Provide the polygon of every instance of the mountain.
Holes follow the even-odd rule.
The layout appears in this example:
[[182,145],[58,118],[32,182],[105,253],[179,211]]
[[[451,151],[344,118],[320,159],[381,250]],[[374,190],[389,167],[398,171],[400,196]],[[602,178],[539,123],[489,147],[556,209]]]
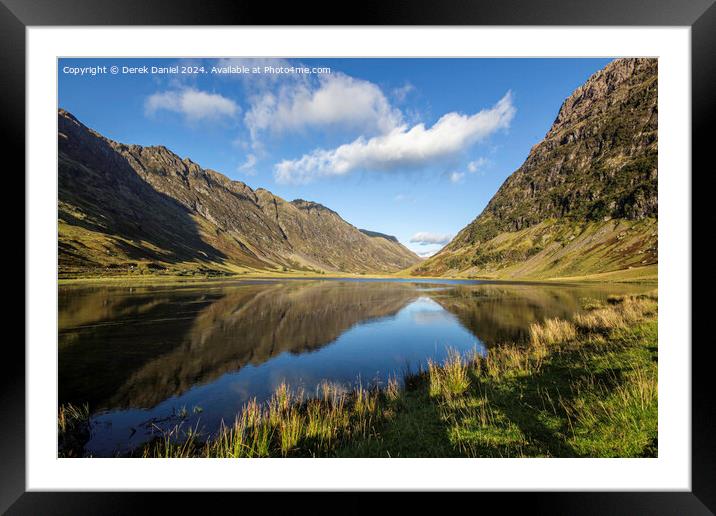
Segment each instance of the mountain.
[[539,278],[577,276],[643,268],[655,273],[658,260],[657,143],[657,103],[658,91],[656,59],[617,59],[596,73],[564,101],[552,126],[542,141],[533,147],[523,165],[505,181],[480,215],[457,234],[446,248],[408,271],[417,275],[457,275],[494,278]]
[[58,220],[59,271],[61,276],[109,273],[141,273],[212,274],[235,273],[249,270],[372,273],[389,273],[411,266],[420,260],[393,237],[360,230],[345,221],[335,212],[317,203],[303,200],[286,201],[262,188],[254,190],[245,184],[181,158],[163,146],[142,147],[115,142],[86,127],[67,111],[59,110],[58,115]]

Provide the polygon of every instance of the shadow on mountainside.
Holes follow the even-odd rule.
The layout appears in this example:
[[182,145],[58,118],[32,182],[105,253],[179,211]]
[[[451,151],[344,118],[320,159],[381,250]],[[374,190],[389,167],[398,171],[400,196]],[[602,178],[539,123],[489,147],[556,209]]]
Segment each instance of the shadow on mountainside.
[[[220,262],[226,258],[225,254],[203,240],[198,227],[189,210],[171,197],[159,192],[138,175],[125,157],[114,149],[107,141],[91,132],[68,114],[59,114],[58,219],[71,228],[65,231],[61,228],[59,239],[60,267],[67,266],[96,267],[113,260],[156,260],[168,263],[198,260]],[[92,236],[79,239],[72,234],[72,227],[94,232]]]

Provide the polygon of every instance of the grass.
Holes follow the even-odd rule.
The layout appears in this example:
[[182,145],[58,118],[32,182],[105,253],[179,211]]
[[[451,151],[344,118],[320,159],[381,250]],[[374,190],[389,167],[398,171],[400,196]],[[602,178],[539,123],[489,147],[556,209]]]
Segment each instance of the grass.
[[651,264],[623,269],[607,272],[582,275],[563,276],[559,277],[547,278],[543,281],[568,281],[572,282],[597,283],[607,282],[616,283],[640,283],[657,285],[658,281],[658,264]]
[[657,308],[657,301],[655,292],[638,296],[611,296],[607,299],[611,306],[590,310],[583,314],[578,314],[575,318],[575,325],[581,329],[589,331],[606,332],[615,329],[626,328],[638,321],[643,317],[656,314]]
[[531,324],[529,330],[531,343],[536,346],[548,345],[571,340],[576,337],[576,330],[575,326],[572,322],[559,319],[548,319],[541,323],[535,323]]
[[[584,299],[585,310],[570,320],[550,319],[531,326],[528,342],[508,343],[490,349],[487,355],[450,350],[444,363],[430,362],[425,370],[406,375],[401,383],[394,377],[383,387],[345,389],[325,382],[310,396],[283,383],[266,403],[249,402],[231,424],[225,424],[212,436],[204,434],[198,429],[179,426],[135,451],[135,457],[651,457],[657,456],[657,293],[643,295],[611,297],[604,303]],[[61,434],[86,419],[86,410],[63,406],[58,422]]]
[[467,361],[456,351],[452,349],[448,351],[448,356],[442,365],[438,365],[431,361],[428,362],[429,385],[429,392],[432,397],[442,397],[449,399],[459,396],[465,393],[470,385]]
[[579,221],[568,218],[549,219],[517,231],[502,232],[496,235],[471,236],[463,231],[456,239],[460,245],[448,246],[439,253],[401,272],[402,275],[457,277],[477,279],[512,280],[600,282],[656,283],[658,271],[657,260],[657,220],[649,218],[641,220],[614,219],[606,221]]
[[58,455],[61,457],[82,457],[84,443],[88,440],[90,435],[89,418],[90,411],[88,405],[77,406],[69,403],[61,406],[58,411]]
[[[272,270],[247,270],[240,272],[213,276],[202,274],[190,276],[185,276],[174,274],[137,274],[84,276],[80,275],[66,275],[58,279],[58,285],[65,286],[110,285],[124,286],[128,285],[132,286],[145,285],[150,286],[157,285],[168,286],[188,284],[195,285],[218,283],[234,280],[290,279],[298,278],[319,279],[355,278],[360,279],[393,279],[399,277],[393,274],[367,274],[335,272],[323,273],[290,270],[286,271]],[[420,277],[415,279],[425,279]]]

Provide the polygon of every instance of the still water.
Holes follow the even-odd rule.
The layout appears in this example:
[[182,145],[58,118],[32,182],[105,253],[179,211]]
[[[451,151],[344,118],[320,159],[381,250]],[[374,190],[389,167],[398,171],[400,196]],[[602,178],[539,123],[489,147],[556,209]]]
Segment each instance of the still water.
[[160,431],[179,424],[212,433],[223,420],[230,424],[249,398],[264,400],[284,381],[310,395],[323,380],[347,386],[384,384],[388,379],[425,366],[427,359],[442,360],[448,348],[485,353],[499,343],[524,341],[530,323],[552,317],[571,317],[585,298],[602,299],[611,294],[639,291],[636,286],[594,286],[479,283],[474,281],[306,280],[280,280],[228,281],[200,285],[137,287],[61,287],[59,291],[59,403],[90,404],[92,435],[85,452],[97,456],[110,456],[130,450]]

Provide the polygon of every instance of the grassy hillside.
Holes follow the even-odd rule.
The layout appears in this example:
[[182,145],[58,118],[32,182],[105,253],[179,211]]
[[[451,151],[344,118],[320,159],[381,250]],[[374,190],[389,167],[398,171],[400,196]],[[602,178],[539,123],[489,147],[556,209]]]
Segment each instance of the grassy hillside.
[[408,270],[408,274],[506,279],[528,278],[535,279],[545,279],[561,277],[573,277],[633,270],[643,270],[650,266],[654,273],[657,262],[657,220],[650,218],[639,220],[612,220],[603,222],[550,219],[520,231],[501,233],[488,241],[462,246],[454,250],[444,251],[433,258]]
[[450,275],[498,278],[544,278],[598,274],[655,265],[658,260],[657,230],[658,196],[657,59],[617,59],[594,75],[565,100],[551,128],[543,140],[533,147],[523,165],[505,181],[480,215],[456,235],[446,247],[434,256],[407,271],[418,275],[435,276]]

